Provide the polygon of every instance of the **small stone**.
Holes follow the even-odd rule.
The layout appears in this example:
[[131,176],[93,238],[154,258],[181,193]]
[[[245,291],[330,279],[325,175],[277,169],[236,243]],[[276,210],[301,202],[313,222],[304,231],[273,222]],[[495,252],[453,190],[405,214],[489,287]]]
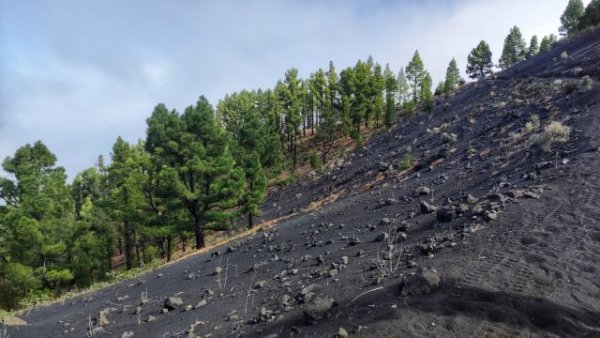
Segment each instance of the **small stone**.
[[374,241],[375,242],[381,242],[385,241],[389,239],[389,234],[385,233],[387,232],[383,232],[377,236]]
[[179,297],[167,297],[169,298],[165,299],[163,306],[164,309],[167,309],[167,311],[171,311],[176,309],[183,305],[183,300]]
[[421,201],[420,204],[421,212],[425,214],[432,213],[436,211],[438,209],[435,206],[430,204],[425,201]]
[[214,269],[213,274],[214,275],[218,275],[222,272],[222,268],[219,266],[218,266]]
[[304,309],[304,313],[310,318],[314,320],[320,320],[326,317],[329,312],[333,306],[334,302],[333,298],[327,296],[323,297],[317,295],[312,297],[309,301],[305,303]]
[[187,305],[184,307],[184,311],[191,311],[193,309],[192,305]]
[[466,198],[466,200],[468,204],[472,204],[476,203],[478,199],[472,195],[470,194],[468,194]]
[[325,259],[324,259],[323,255],[319,255],[316,259],[318,265],[321,265],[325,263]]
[[389,218],[385,217],[386,218],[382,218],[380,221],[380,224],[385,225],[387,225],[391,223],[391,220]]
[[497,212],[493,210],[489,210],[484,213],[484,219],[487,221],[492,221],[497,219],[498,215],[498,213]]
[[523,196],[527,198],[536,199],[538,199],[542,196],[539,194],[531,191],[527,191],[525,192],[524,192]]
[[440,282],[440,278],[438,273],[435,269],[431,268],[419,268],[416,273],[412,274],[406,275],[404,277],[401,284],[401,294],[405,296],[409,295],[412,296],[416,296],[428,294],[438,287]]
[[361,257],[365,255],[365,251],[361,249],[357,252],[357,257]]
[[134,337],[134,332],[132,331],[125,331],[121,336],[121,338],[129,338]]
[[337,337],[340,338],[348,338],[349,336],[348,332],[342,327],[340,327],[338,331]]
[[208,303],[207,299],[204,298],[202,299],[196,304],[195,309],[201,308],[202,307],[208,304]]
[[148,316],[145,321],[147,322],[151,322],[156,320],[156,317],[152,315],[148,315]]
[[349,261],[349,257],[347,256],[342,256],[341,259],[342,264],[347,265],[348,265]]
[[413,268],[417,266],[417,263],[414,261],[411,260],[407,261],[407,267],[409,268]]
[[453,221],[456,215],[454,209],[450,207],[444,206],[446,207],[440,207],[436,212],[436,219],[440,222],[449,222]]
[[260,280],[255,283],[254,288],[257,289],[264,288],[266,286],[267,282],[266,280]]

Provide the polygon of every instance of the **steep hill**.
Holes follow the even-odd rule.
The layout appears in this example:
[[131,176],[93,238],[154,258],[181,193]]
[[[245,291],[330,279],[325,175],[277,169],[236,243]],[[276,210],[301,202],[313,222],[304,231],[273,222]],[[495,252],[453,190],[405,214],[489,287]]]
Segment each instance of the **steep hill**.
[[[398,126],[371,139],[363,151],[351,155],[317,178],[307,179],[270,195],[262,221],[280,219],[274,227],[205,254],[198,254],[133,280],[56,304],[31,310],[21,316],[29,325],[8,327],[10,337],[83,337],[93,332],[94,336],[121,336],[130,331],[137,337],[332,337],[344,330],[352,337],[466,337],[559,336],[600,337],[600,71],[600,28],[584,33],[542,55],[530,59],[490,79],[466,85],[452,95],[438,100],[433,113],[420,112],[409,118],[402,117]],[[567,142],[544,143],[544,129],[554,121],[571,128]],[[174,297],[174,310],[163,313],[166,297]]]

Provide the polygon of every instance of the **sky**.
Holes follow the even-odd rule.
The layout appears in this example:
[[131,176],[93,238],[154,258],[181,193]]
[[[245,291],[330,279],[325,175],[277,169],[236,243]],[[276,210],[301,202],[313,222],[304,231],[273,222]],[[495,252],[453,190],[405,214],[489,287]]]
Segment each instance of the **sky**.
[[288,68],[295,67],[304,78],[319,68],[327,69],[329,60],[333,60],[338,71],[370,56],[382,65],[388,63],[395,72],[408,63],[417,49],[436,83],[443,78],[449,61],[455,57],[463,75],[468,53],[482,39],[490,43],[495,63],[500,55],[503,41],[512,26],[518,25],[527,41],[534,34],[541,36],[557,32],[567,0],[407,0],[403,1],[381,0],[370,1],[264,0],[231,1],[89,0],[18,1],[0,0],[0,160],[12,155],[21,146],[41,139],[58,158],[58,165],[65,167],[70,180],[79,172],[94,165],[100,153],[109,158],[112,145],[119,135],[132,143],[144,138],[147,119],[157,102],[181,111],[204,94],[215,106],[225,94],[242,90],[272,87]]

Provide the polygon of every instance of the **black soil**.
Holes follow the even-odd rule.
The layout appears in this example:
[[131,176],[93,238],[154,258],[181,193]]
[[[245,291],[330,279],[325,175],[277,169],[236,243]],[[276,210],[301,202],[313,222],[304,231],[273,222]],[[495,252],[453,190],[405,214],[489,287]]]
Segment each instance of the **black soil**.
[[[600,41],[600,29],[595,29],[495,76],[489,80],[468,84],[451,96],[438,99],[433,113],[420,112],[410,118],[400,116],[401,122],[392,130],[379,133],[366,144],[364,150],[337,162],[317,178],[310,178],[270,194],[262,221],[289,215],[270,230],[217,249],[220,255],[198,254],[136,279],[54,305],[37,308],[20,315],[29,325],[8,328],[9,337],[87,337],[101,310],[112,308],[103,327],[94,329],[94,336],[121,336],[130,330],[137,337],[266,337],[333,337],[341,326],[353,337],[511,337],[515,336],[600,337]],[[401,277],[423,267],[431,267],[437,270],[442,281],[432,293],[419,296],[401,296]],[[572,128],[568,142],[554,146],[551,152],[542,151],[534,139],[550,121],[558,121]],[[305,316],[301,289],[315,283],[312,292],[321,297],[332,297],[336,302],[317,322]],[[182,297],[182,307],[162,314],[163,301],[170,296]],[[527,132],[524,127],[534,114],[540,116],[541,128]],[[413,166],[405,171],[400,168],[405,153],[413,154]],[[444,212],[423,213],[420,204],[423,200]],[[185,312],[185,305],[195,306],[202,298],[208,300],[206,305]],[[591,90],[580,84],[586,74],[592,78]],[[375,241],[385,231],[391,237],[380,242]],[[140,306],[142,292],[147,292],[148,302]],[[212,274],[218,265],[222,270],[219,275]],[[389,259],[390,244],[394,251]],[[146,322],[150,314],[155,320]]]

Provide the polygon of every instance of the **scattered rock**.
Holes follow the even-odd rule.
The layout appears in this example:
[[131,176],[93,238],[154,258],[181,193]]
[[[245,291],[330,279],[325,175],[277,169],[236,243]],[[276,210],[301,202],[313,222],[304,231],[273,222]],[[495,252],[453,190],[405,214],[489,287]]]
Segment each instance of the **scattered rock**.
[[349,336],[348,332],[342,327],[340,327],[337,334],[337,338],[348,338]]
[[498,212],[494,210],[489,210],[484,213],[484,219],[487,221],[491,221],[496,220],[498,216]]
[[129,338],[134,337],[134,332],[132,331],[125,331],[127,332],[123,332],[123,335],[122,333],[121,338]]
[[262,288],[266,286],[267,282],[266,280],[261,280],[257,281],[254,285],[254,288],[257,289],[258,289]]
[[387,241],[389,238],[389,234],[385,232],[383,232],[377,236],[374,241],[375,242],[380,242]]
[[391,223],[391,220],[389,218],[385,217],[386,218],[382,218],[380,221],[380,224],[383,225],[387,225]]
[[431,293],[434,289],[438,287],[440,282],[440,278],[438,273],[435,269],[431,268],[420,268],[413,274],[405,275],[401,283],[401,294],[405,296],[416,296],[423,295]]
[[425,201],[421,201],[420,204],[421,212],[425,214],[427,214],[435,212],[437,209],[438,208],[433,205],[432,205]]
[[328,313],[334,305],[334,299],[328,296],[323,297],[316,295],[311,298],[305,303],[304,308],[304,313],[310,318],[317,321],[322,319],[326,317]]
[[152,315],[148,315],[148,316],[145,321],[148,322],[152,322],[156,320],[156,317]]
[[214,269],[213,274],[214,275],[218,275],[222,272],[222,268],[219,266],[218,266]]
[[202,307],[208,304],[208,302],[206,298],[201,299],[199,302],[198,302],[194,308],[197,309]]
[[347,256],[342,256],[340,261],[341,261],[342,264],[347,265],[348,265],[349,261],[349,257]]
[[163,306],[164,309],[167,309],[167,311],[172,311],[182,306],[183,304],[183,300],[179,297],[167,297],[169,298],[165,299]]
[[436,212],[436,219],[440,222],[449,222],[453,221],[456,215],[455,210],[451,207],[446,206],[444,207],[440,207]]

